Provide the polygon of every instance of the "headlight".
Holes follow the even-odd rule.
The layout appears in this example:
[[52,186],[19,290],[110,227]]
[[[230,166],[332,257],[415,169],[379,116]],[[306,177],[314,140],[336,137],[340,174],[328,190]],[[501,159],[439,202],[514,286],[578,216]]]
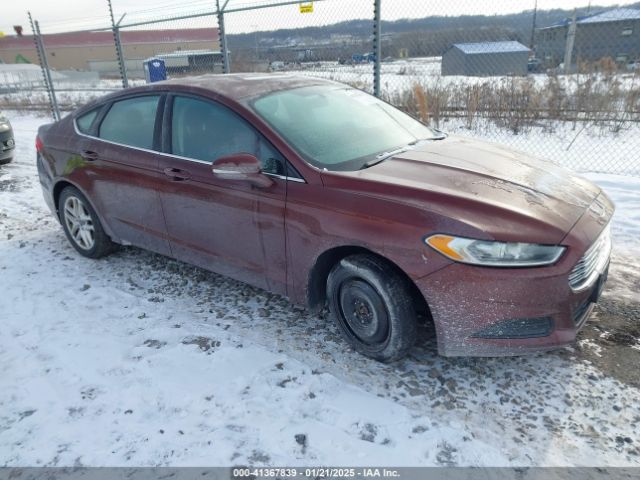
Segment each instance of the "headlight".
[[566,247],[525,243],[510,243],[480,240],[472,239],[441,234],[436,234],[425,239],[425,243],[440,253],[457,262],[483,266],[500,267],[530,267],[548,265],[555,263],[563,253]]

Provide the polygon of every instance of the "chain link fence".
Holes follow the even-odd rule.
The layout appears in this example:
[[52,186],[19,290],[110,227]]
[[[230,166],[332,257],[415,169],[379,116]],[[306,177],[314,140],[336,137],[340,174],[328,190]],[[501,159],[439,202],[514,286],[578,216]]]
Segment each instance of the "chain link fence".
[[163,60],[168,78],[209,73],[278,72],[317,76],[343,82],[377,95],[436,128],[452,133],[500,142],[577,170],[640,175],[640,3],[625,2],[612,7],[579,7],[572,0],[542,0],[451,3],[445,0],[322,0],[310,1],[264,0],[191,0],[180,5],[167,2],[128,12],[118,0],[105,0],[105,12],[91,19],[89,28],[65,29],[66,23],[34,24],[31,30],[42,34],[0,38],[0,90],[3,94],[0,108],[70,110],[96,96],[128,86],[144,84],[149,78],[144,66],[152,58]]
[[373,63],[372,42],[373,30],[371,19],[373,4],[371,0],[353,0],[346,2],[335,0],[322,1],[287,4],[265,8],[269,4],[265,1],[260,9],[241,9],[225,14],[225,22],[227,29],[228,47],[230,51],[230,67],[233,72],[293,72],[297,74],[318,76],[347,83],[373,93]]
[[[456,8],[444,0],[405,0],[401,6],[383,7],[382,50],[382,96],[395,105],[445,131],[500,142],[581,171],[594,170],[639,175],[640,168],[640,3],[595,9],[586,3],[583,8],[574,8],[575,2],[553,2],[546,0],[515,3],[509,0],[465,3]],[[406,15],[417,20],[401,20]]]
[[[159,18],[129,22],[118,29],[123,66],[128,86],[146,82],[149,73],[146,69],[151,58],[162,60],[167,78],[215,73],[219,74],[224,73],[223,56],[220,44],[220,32],[218,28],[218,20],[215,11],[201,11],[185,18],[179,17]],[[105,67],[115,71],[119,65],[109,65]]]

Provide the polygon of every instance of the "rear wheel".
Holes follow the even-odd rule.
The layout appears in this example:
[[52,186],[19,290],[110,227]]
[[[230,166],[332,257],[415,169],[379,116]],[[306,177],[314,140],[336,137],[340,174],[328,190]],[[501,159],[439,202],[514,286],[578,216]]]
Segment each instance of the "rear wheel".
[[329,274],[327,285],[329,306],[337,324],[344,336],[357,352],[383,362],[390,362],[404,357],[414,344],[417,331],[417,320],[407,280],[392,266],[383,260],[371,255],[355,255],[343,259]]
[[74,187],[68,186],[61,192],[58,203],[58,209],[62,226],[69,241],[76,250],[82,255],[89,258],[100,258],[112,252],[116,246],[105,233],[95,212],[82,193]]

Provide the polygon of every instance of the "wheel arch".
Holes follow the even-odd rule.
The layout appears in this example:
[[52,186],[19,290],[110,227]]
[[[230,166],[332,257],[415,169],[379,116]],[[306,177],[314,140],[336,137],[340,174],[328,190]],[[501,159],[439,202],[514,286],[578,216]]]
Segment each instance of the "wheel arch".
[[317,257],[315,262],[310,270],[307,288],[307,304],[309,309],[314,312],[319,311],[325,304],[327,296],[327,279],[330,272],[340,261],[347,257],[358,254],[364,254],[372,256],[382,260],[395,270],[399,275],[405,279],[414,303],[414,307],[417,312],[423,313],[428,320],[432,320],[430,309],[426,300],[414,282],[404,270],[388,258],[365,247],[353,245],[345,245],[331,248],[325,251]]
[[60,196],[63,190],[67,187],[73,187],[77,189],[82,192],[82,191],[78,186],[73,184],[67,180],[60,180],[55,183],[52,191],[54,206],[58,219],[61,220],[60,215],[59,206],[59,202]]
[[61,221],[59,207],[59,201],[62,191],[67,187],[72,187],[78,190],[85,198],[89,203],[99,219],[102,227],[107,235],[115,242],[119,241],[114,236],[109,224],[106,221],[90,197],[81,187],[65,178],[62,178],[55,182],[52,191],[52,193],[56,215],[59,221]]

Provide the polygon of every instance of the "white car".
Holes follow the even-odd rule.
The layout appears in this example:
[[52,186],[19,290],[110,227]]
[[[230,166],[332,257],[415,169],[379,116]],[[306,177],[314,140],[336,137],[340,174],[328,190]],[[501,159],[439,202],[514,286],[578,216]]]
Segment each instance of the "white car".
[[12,127],[10,121],[0,111],[0,164],[5,164],[12,161],[15,147],[15,142]]

